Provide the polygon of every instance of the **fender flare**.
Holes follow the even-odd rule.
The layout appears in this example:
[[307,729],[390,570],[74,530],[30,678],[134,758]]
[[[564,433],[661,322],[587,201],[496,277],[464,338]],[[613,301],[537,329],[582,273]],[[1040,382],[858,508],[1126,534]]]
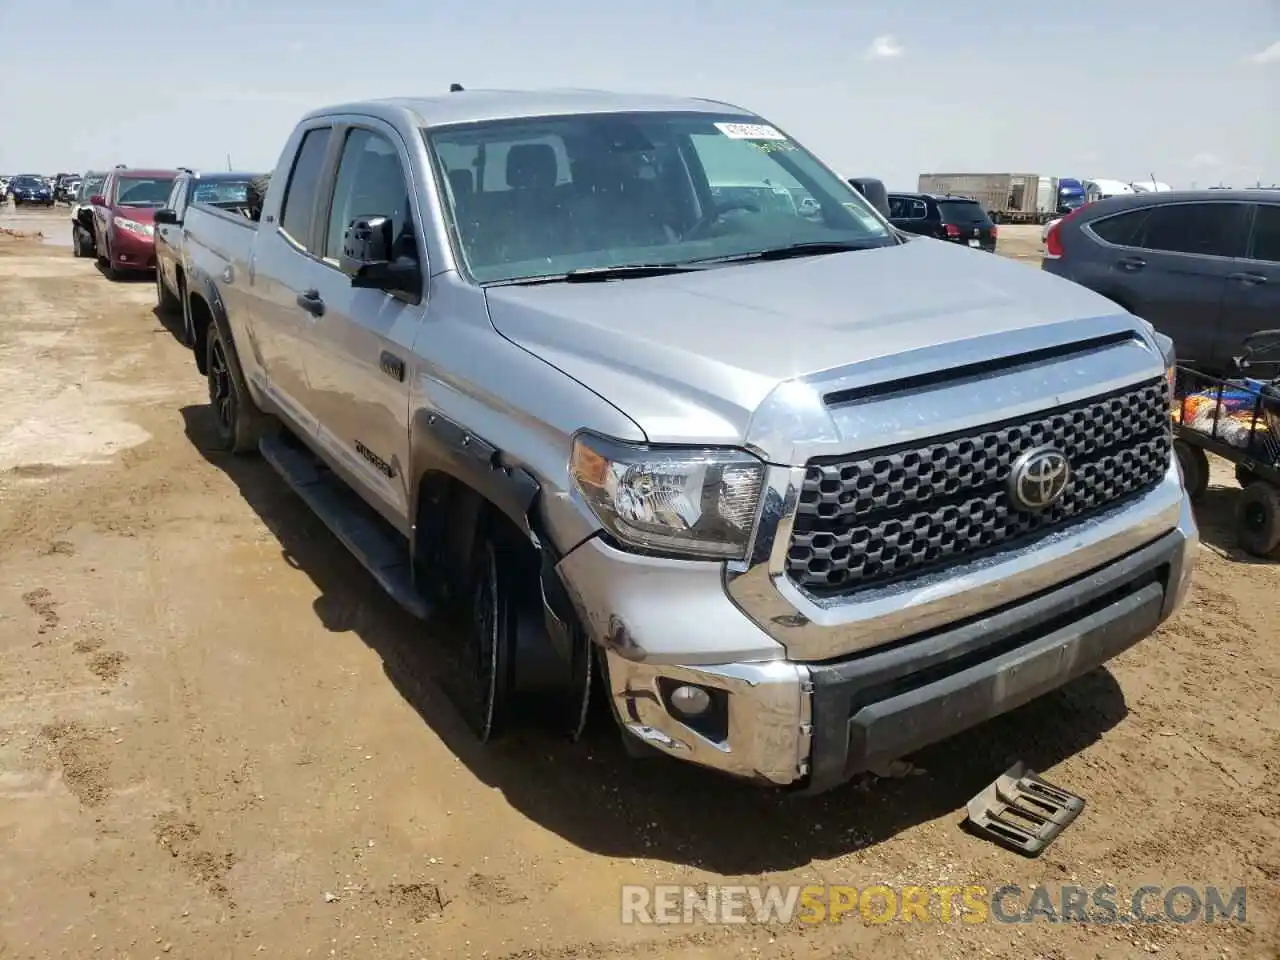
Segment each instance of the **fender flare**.
[[[203,301],[211,316],[211,324],[215,326],[227,350],[227,358],[231,373],[244,395],[248,396],[245,378],[238,356],[238,352],[227,316],[225,305],[216,285],[210,277],[202,271],[186,273],[188,300],[198,298]],[[197,365],[201,373],[207,373],[205,352],[202,348],[207,341],[197,336],[192,319],[191,342]],[[190,303],[184,305],[184,318],[190,314]]]
[[410,491],[410,516],[417,522],[422,477],[432,473],[449,476],[504,515],[529,543],[538,557],[539,593],[546,632],[558,654],[566,663],[574,664],[582,652],[576,649],[582,642],[590,643],[579,624],[576,608],[557,570],[561,558],[551,540],[541,528],[536,509],[542,489],[536,478],[522,467],[505,463],[500,449],[437,411],[419,410],[414,414],[411,424],[411,446],[413,487]]

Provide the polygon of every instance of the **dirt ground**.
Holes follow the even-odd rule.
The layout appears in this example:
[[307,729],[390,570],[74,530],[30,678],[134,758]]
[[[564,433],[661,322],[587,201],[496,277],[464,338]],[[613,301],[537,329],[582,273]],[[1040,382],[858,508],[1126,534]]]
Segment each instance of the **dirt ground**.
[[[1221,464],[1200,515],[1205,539],[1191,601],[1175,621],[1110,665],[1023,709],[914,757],[913,775],[860,782],[811,800],[761,791],[664,760],[629,762],[607,726],[576,748],[536,733],[481,750],[438,687],[433,633],[402,613],[263,464],[210,452],[204,386],[190,357],[154,312],[151,282],[112,283],[66,248],[64,208],[53,215],[0,216],[0,226],[45,232],[55,243],[0,237],[0,958],[619,958],[982,957],[1067,960],[1146,956],[1212,958],[1277,957],[1280,866],[1280,567],[1240,556],[1230,533],[1235,484]],[[620,923],[621,885],[730,881],[806,884],[1048,884],[1248,887],[1246,925],[871,924],[855,917],[839,925],[639,926]],[[1024,860],[960,830],[964,802],[1019,757],[1089,802],[1079,820],[1038,860]],[[1005,227],[1002,252],[1034,259],[1039,231]]]

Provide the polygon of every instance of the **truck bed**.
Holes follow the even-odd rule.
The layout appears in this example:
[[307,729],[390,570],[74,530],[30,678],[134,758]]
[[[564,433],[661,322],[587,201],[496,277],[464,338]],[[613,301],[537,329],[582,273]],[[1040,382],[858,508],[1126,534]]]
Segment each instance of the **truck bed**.
[[187,209],[183,224],[186,266],[192,282],[210,282],[221,291],[225,269],[229,266],[236,272],[248,269],[258,224],[242,215],[202,203],[194,203]]

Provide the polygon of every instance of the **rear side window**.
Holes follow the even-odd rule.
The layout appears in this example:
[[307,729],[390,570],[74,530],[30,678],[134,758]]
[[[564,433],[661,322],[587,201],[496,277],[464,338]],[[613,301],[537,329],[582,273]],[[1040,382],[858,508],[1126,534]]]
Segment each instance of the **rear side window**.
[[898,219],[926,219],[928,214],[928,208],[924,202],[915,198],[897,197],[890,197],[889,201],[891,218]]
[[1149,210],[1135,210],[1097,220],[1089,225],[1089,230],[1106,242],[1122,246],[1132,245],[1145,222]]
[[1163,206],[1152,208],[1136,245],[1148,250],[1220,257],[1237,257],[1243,255],[1245,235],[1244,224],[1248,206],[1238,203],[1189,203]]
[[967,201],[945,200],[938,203],[942,222],[952,224],[974,224],[987,222],[988,218],[986,213],[977,201]]
[[1280,263],[1280,205],[1261,204],[1257,208],[1253,230],[1251,259]]
[[283,201],[283,207],[280,221],[282,230],[292,239],[304,247],[308,246],[311,239],[317,190],[331,134],[331,128],[317,128],[305,133],[292,169]]

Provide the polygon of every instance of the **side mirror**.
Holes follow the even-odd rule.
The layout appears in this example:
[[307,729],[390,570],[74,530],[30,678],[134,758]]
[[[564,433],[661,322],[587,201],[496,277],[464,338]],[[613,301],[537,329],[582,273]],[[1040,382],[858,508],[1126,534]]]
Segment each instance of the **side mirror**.
[[390,218],[383,216],[362,216],[354,219],[348,224],[344,236],[342,253],[339,259],[340,269],[349,276],[355,278],[365,266],[391,261],[392,233],[393,226]]
[[158,225],[178,225],[180,222],[176,211],[170,208],[162,208],[155,213],[154,222]]
[[351,286],[355,288],[376,289],[395,294],[404,294],[415,303],[421,297],[422,277],[420,265],[415,258],[403,256],[393,257],[394,242],[392,221],[387,216],[375,215],[357,217],[350,222],[344,234],[343,251],[339,258],[339,269],[350,278]]
[[89,201],[92,206],[105,206],[105,196],[98,194],[96,194],[91,196]]

